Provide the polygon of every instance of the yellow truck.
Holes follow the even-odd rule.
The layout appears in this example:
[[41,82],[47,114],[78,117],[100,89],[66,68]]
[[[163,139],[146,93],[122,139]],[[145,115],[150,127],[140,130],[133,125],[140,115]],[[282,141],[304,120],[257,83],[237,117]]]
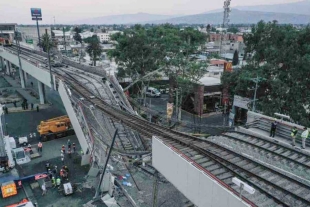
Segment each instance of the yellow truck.
[[51,119],[45,121],[41,121],[37,128],[37,130],[40,135],[41,140],[42,142],[51,140],[67,136],[75,134],[74,130],[72,127],[71,122],[68,116],[66,115],[64,116],[62,116]]

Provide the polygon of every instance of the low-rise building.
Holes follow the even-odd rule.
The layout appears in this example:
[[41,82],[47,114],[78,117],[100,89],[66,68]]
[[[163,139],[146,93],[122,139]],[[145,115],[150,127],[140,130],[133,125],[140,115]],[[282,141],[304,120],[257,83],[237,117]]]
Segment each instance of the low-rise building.
[[98,39],[99,37],[100,42],[109,42],[111,41],[111,37],[112,35],[120,32],[121,31],[109,31],[105,33],[97,33]]

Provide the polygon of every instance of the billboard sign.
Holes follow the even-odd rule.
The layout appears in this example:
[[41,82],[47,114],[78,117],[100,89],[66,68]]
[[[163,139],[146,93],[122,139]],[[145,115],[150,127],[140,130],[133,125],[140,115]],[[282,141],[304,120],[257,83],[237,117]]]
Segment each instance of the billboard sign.
[[41,21],[42,19],[43,18],[38,18],[34,17],[36,18],[32,18],[32,20],[36,20]]
[[42,17],[42,15],[41,8],[31,8],[31,16],[34,17]]
[[248,110],[248,104],[252,102],[252,100],[248,98],[243,97],[235,95],[234,98],[234,106],[237,107],[242,108]]

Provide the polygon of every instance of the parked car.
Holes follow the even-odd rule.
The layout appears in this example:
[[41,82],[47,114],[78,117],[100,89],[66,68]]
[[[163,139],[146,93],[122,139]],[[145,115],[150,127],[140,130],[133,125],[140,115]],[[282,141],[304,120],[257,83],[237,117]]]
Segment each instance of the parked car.
[[160,97],[161,95],[160,91],[157,89],[152,87],[148,87],[146,91],[146,96],[153,97]]

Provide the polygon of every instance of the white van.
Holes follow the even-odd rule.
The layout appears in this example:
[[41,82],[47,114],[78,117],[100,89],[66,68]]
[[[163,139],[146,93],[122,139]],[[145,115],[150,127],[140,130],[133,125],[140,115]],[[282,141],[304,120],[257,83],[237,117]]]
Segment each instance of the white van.
[[148,87],[146,91],[146,96],[153,97],[160,97],[161,95],[160,91],[157,89],[152,87]]

